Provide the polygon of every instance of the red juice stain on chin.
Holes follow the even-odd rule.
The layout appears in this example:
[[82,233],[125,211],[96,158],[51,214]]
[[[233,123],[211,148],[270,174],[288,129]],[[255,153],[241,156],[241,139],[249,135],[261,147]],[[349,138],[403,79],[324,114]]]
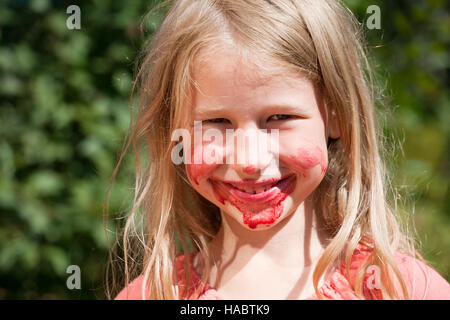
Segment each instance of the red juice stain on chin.
[[280,217],[283,212],[283,202],[290,193],[295,189],[296,181],[290,184],[285,188],[277,192],[268,200],[256,203],[252,203],[241,200],[228,191],[228,187],[224,186],[221,182],[214,182],[210,181],[213,185],[213,189],[217,199],[223,204],[227,201],[241,212],[243,216],[243,222],[250,227],[248,228],[255,229],[260,224],[264,224],[269,225],[275,222]]
[[283,211],[283,204],[280,204],[274,207],[268,208],[261,211],[256,214],[255,213],[246,211],[238,208],[243,214],[243,219],[244,223],[248,225],[251,229],[255,229],[258,224],[271,224],[275,222],[281,215]]

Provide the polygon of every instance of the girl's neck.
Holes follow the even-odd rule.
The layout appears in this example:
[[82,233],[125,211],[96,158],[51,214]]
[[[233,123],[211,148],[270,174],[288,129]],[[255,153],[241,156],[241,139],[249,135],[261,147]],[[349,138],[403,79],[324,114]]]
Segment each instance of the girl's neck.
[[[297,292],[310,292],[312,287],[312,272],[317,261],[326,246],[327,241],[325,233],[321,229],[308,200],[298,206],[296,211],[268,230],[258,230],[254,231],[245,229],[226,214],[222,213],[222,225],[217,235],[209,244],[213,265],[209,282],[217,290],[223,290],[232,295],[233,289],[239,290],[243,288],[256,288],[261,292],[266,286],[267,290],[266,296],[262,295],[261,298],[267,297],[277,299],[276,294],[289,293],[289,283],[303,288],[295,288]],[[247,298],[255,297],[256,292],[251,293],[249,289],[246,289],[248,295],[253,295]],[[254,287],[257,283],[261,284],[261,279],[264,279],[264,285]],[[287,296],[281,296],[280,299],[290,298]],[[290,297],[294,299],[299,297]]]

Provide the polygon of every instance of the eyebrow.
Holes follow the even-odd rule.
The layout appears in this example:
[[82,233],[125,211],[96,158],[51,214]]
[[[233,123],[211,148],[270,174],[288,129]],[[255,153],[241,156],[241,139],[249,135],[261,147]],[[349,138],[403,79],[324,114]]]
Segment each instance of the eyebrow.
[[195,108],[194,115],[199,116],[208,115],[217,112],[221,112],[227,110],[227,108],[219,105],[214,105],[210,106],[205,106],[197,108]]
[[270,104],[265,106],[269,109],[278,110],[280,108],[281,112],[285,112],[289,113],[289,112],[293,113],[300,112],[304,113],[309,111],[312,108],[305,105],[299,104],[286,103],[282,103],[278,104]]
[[[273,112],[286,113],[308,113],[311,108],[305,105],[288,103],[280,103],[278,104],[274,104],[262,105],[261,108],[267,109]],[[199,107],[194,113],[195,116],[210,116],[208,115],[214,116],[218,112],[222,112],[227,111],[228,108],[218,105],[214,105],[210,106]]]

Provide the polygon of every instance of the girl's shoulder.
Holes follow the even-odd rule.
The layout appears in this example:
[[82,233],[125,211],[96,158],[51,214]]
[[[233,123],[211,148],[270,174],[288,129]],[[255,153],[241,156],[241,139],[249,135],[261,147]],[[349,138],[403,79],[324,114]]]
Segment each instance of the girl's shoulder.
[[427,264],[419,259],[404,253],[397,252],[395,255],[398,266],[407,286],[408,292],[412,299],[419,300],[450,300],[450,285],[437,271]]
[[122,289],[119,293],[115,298],[114,300],[142,300],[142,293],[143,275],[140,275],[129,283],[129,285]]
[[[176,258],[175,267],[177,271],[177,276],[178,280],[177,285],[178,288],[187,288],[187,295],[189,300],[221,300],[216,290],[206,281],[202,289],[195,294],[195,292],[201,285],[201,277],[197,271],[194,262],[194,258],[197,256],[198,252],[194,252],[187,254],[187,260],[183,253]],[[184,277],[186,274],[186,267],[190,268],[190,282],[189,286],[186,286]]]
[[[396,252],[394,256],[400,272],[405,282],[410,298],[417,300],[450,299],[450,284],[435,270],[420,260],[402,252]],[[370,255],[372,252],[372,247],[369,242],[362,241],[356,246],[347,272],[345,261],[340,264],[320,289],[321,293],[328,299],[356,299],[350,284],[354,282],[360,267]],[[193,265],[194,252],[187,255],[187,261],[183,254],[176,257],[175,265],[178,281],[178,287],[184,287],[183,277],[187,265],[191,270],[191,283],[189,291],[193,291],[200,283],[200,277],[197,273]],[[363,292],[366,299],[382,299],[381,291],[376,287],[377,275],[377,268],[369,265],[366,269],[363,282]],[[118,294],[115,300],[142,300],[142,293],[143,275],[140,275]],[[202,299],[211,300],[220,299],[216,293],[215,289],[211,287],[207,283],[196,299],[204,300]],[[399,283],[397,283],[398,292],[401,292]]]
[[[421,260],[403,252],[397,251],[394,255],[397,265],[402,276],[411,299],[420,300],[450,299],[450,285],[438,272]],[[345,262],[341,263],[337,270],[342,275],[348,275],[351,282],[355,281],[359,268],[369,257],[372,252],[371,242],[366,240],[359,243],[356,247],[349,266],[349,273],[347,273]],[[365,271],[363,283],[363,291],[366,299],[382,299],[381,291],[377,288],[377,281],[380,281],[379,277],[379,270],[376,266],[368,265]],[[396,280],[396,287],[398,291],[402,293],[400,283]]]
[[[186,269],[186,265],[191,269],[191,279],[189,287],[189,297],[193,294],[195,290],[200,284],[201,280],[193,265],[193,259],[196,255],[196,251],[187,255],[188,259],[186,261],[184,254],[178,255],[175,260],[174,267],[176,271],[178,281],[174,280],[178,288],[188,287],[184,283],[184,276]],[[144,276],[140,275],[131,281],[128,286],[127,286],[121,290],[114,300],[143,300],[142,291]],[[215,290],[206,283],[203,289],[196,298],[200,300],[214,300],[219,298],[215,294]],[[151,297],[147,297],[147,299],[151,299]],[[189,298],[193,300],[193,297]]]

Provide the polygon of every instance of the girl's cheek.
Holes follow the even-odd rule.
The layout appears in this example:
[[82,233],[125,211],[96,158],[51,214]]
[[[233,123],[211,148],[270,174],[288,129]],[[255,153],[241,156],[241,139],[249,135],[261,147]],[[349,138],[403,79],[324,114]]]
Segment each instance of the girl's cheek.
[[189,177],[198,185],[200,179],[208,177],[223,161],[223,153],[221,148],[213,143],[207,141],[202,143],[202,145],[194,146],[191,147],[191,156],[190,163],[186,163],[186,170]]
[[289,152],[280,154],[280,158],[290,166],[295,171],[299,172],[305,177],[309,170],[319,166],[321,170],[321,174],[324,175],[327,169],[327,165],[328,165],[324,150],[317,145],[310,143],[304,143],[301,145],[292,146],[289,148]]

